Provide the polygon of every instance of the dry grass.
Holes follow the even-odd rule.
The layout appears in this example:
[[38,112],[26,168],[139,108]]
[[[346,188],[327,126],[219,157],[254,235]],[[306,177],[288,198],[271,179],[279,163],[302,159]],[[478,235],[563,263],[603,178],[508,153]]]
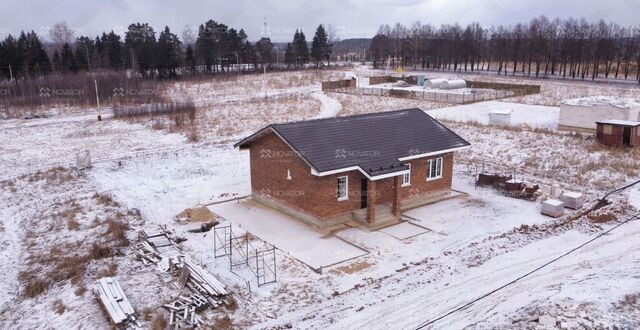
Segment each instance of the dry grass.
[[167,328],[168,324],[167,320],[166,319],[163,315],[158,314],[154,319],[151,328],[154,330],[163,330]]
[[28,279],[22,279],[24,273],[20,273],[20,277],[24,287],[24,291],[23,292],[26,297],[33,298],[39,295],[48,290],[49,283],[44,280],[38,278]]
[[67,225],[68,230],[76,231],[80,229],[80,224],[77,220],[73,219],[69,219],[71,220],[68,220]]
[[60,315],[64,313],[66,309],[66,307],[62,301],[62,300],[57,299],[53,304],[53,310],[56,314]]
[[337,114],[340,116],[344,116],[386,111],[410,108],[418,108],[425,110],[447,107],[452,105],[446,103],[404,98],[375,96],[369,95],[365,96],[340,93],[327,93],[332,97],[337,99],[342,104],[342,110]]
[[118,269],[117,263],[112,261],[108,264],[106,268],[98,273],[97,278],[108,277],[114,277],[117,275]]
[[226,329],[224,330],[232,329],[232,324],[231,320],[228,316],[224,316],[224,317],[216,319],[213,325],[212,329]]
[[119,246],[129,246],[129,240],[126,235],[126,231],[130,230],[130,226],[126,223],[117,220],[111,219],[107,219],[106,224],[107,222],[107,230],[104,235],[111,235],[113,239],[117,241]]

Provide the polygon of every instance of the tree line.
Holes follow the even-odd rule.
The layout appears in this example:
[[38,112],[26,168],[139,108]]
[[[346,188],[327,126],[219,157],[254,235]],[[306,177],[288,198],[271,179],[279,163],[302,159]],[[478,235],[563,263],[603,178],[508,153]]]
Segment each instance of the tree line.
[[601,20],[596,23],[574,18],[550,20],[544,16],[532,19],[528,24],[519,23],[513,26],[501,26],[485,28],[474,22],[464,27],[458,24],[444,25],[437,28],[429,24],[413,23],[409,28],[399,23],[392,27],[385,25],[381,26],[371,42],[370,55],[375,67],[396,67],[400,66],[436,70],[469,71],[494,71],[499,74],[544,77],[554,76],[564,78],[582,79],[633,78],[640,83],[640,27],[624,27]]
[[[64,22],[56,24],[49,33],[53,43],[47,45],[34,31],[22,33],[17,37],[10,35],[0,42],[0,76],[4,79],[10,78],[19,79],[43,76],[52,73],[70,73],[100,70],[135,70],[144,78],[174,78],[181,74],[212,73],[227,73],[246,68],[270,67],[279,61],[277,51],[269,38],[263,37],[253,44],[243,29],[238,30],[213,20],[209,20],[195,29],[184,29],[181,39],[166,26],[158,33],[147,23],[134,23],[129,25],[123,37],[113,31],[105,32],[95,37],[84,36],[74,37],[73,32]],[[317,27],[310,49],[302,30],[296,30],[292,42],[287,44],[284,56],[284,62],[288,67],[299,68],[313,61],[316,67],[323,65],[324,61],[329,62],[333,42],[322,24]]]

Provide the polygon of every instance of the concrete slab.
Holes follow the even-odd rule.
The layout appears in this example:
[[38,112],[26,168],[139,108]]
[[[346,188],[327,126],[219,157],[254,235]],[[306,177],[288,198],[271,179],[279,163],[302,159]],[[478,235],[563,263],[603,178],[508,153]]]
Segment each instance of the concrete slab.
[[410,222],[401,222],[401,223],[378,230],[399,240],[403,240],[423,234],[429,232],[429,229],[414,224]]
[[324,268],[344,262],[369,253],[364,249],[341,238],[315,230],[308,225],[277,211],[249,199],[237,202],[223,203],[209,206],[210,210],[216,214],[237,225],[263,240],[271,244],[319,272]]

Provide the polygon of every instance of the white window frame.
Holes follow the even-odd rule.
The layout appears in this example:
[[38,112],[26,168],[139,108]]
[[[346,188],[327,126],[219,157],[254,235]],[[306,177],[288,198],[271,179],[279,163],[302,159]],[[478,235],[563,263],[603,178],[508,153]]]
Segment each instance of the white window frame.
[[287,169],[287,180],[292,180],[291,170],[289,169]]
[[[431,181],[441,179],[443,176],[443,157],[436,157],[438,158],[433,158],[428,160],[427,163],[427,174],[426,181]],[[433,166],[433,162],[435,162],[435,169]],[[436,173],[431,173],[433,168],[433,171]]]
[[402,182],[401,187],[411,186],[411,164],[406,164],[408,167],[409,172],[402,175]]
[[[337,195],[337,199],[338,201],[342,201],[347,200],[349,195],[348,192],[349,185],[348,184],[348,176],[341,176],[337,178],[338,180]],[[341,179],[344,178],[344,196],[341,196],[340,193],[340,179]]]

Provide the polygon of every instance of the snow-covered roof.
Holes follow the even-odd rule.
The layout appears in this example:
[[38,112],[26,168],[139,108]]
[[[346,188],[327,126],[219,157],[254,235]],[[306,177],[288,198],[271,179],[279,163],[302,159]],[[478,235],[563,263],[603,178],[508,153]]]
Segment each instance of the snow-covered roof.
[[562,206],[564,203],[562,201],[555,199],[548,199],[542,203],[547,204],[553,206]]
[[618,120],[614,119],[610,119],[610,120],[597,121],[596,123],[603,124],[617,125],[628,126],[639,126],[640,124],[640,122],[636,121]]
[[630,109],[633,108],[640,108],[640,99],[636,98],[631,98],[611,96],[592,96],[590,97],[577,98],[571,99],[567,99],[562,101],[563,104],[579,106],[587,106],[608,105],[620,108]]

